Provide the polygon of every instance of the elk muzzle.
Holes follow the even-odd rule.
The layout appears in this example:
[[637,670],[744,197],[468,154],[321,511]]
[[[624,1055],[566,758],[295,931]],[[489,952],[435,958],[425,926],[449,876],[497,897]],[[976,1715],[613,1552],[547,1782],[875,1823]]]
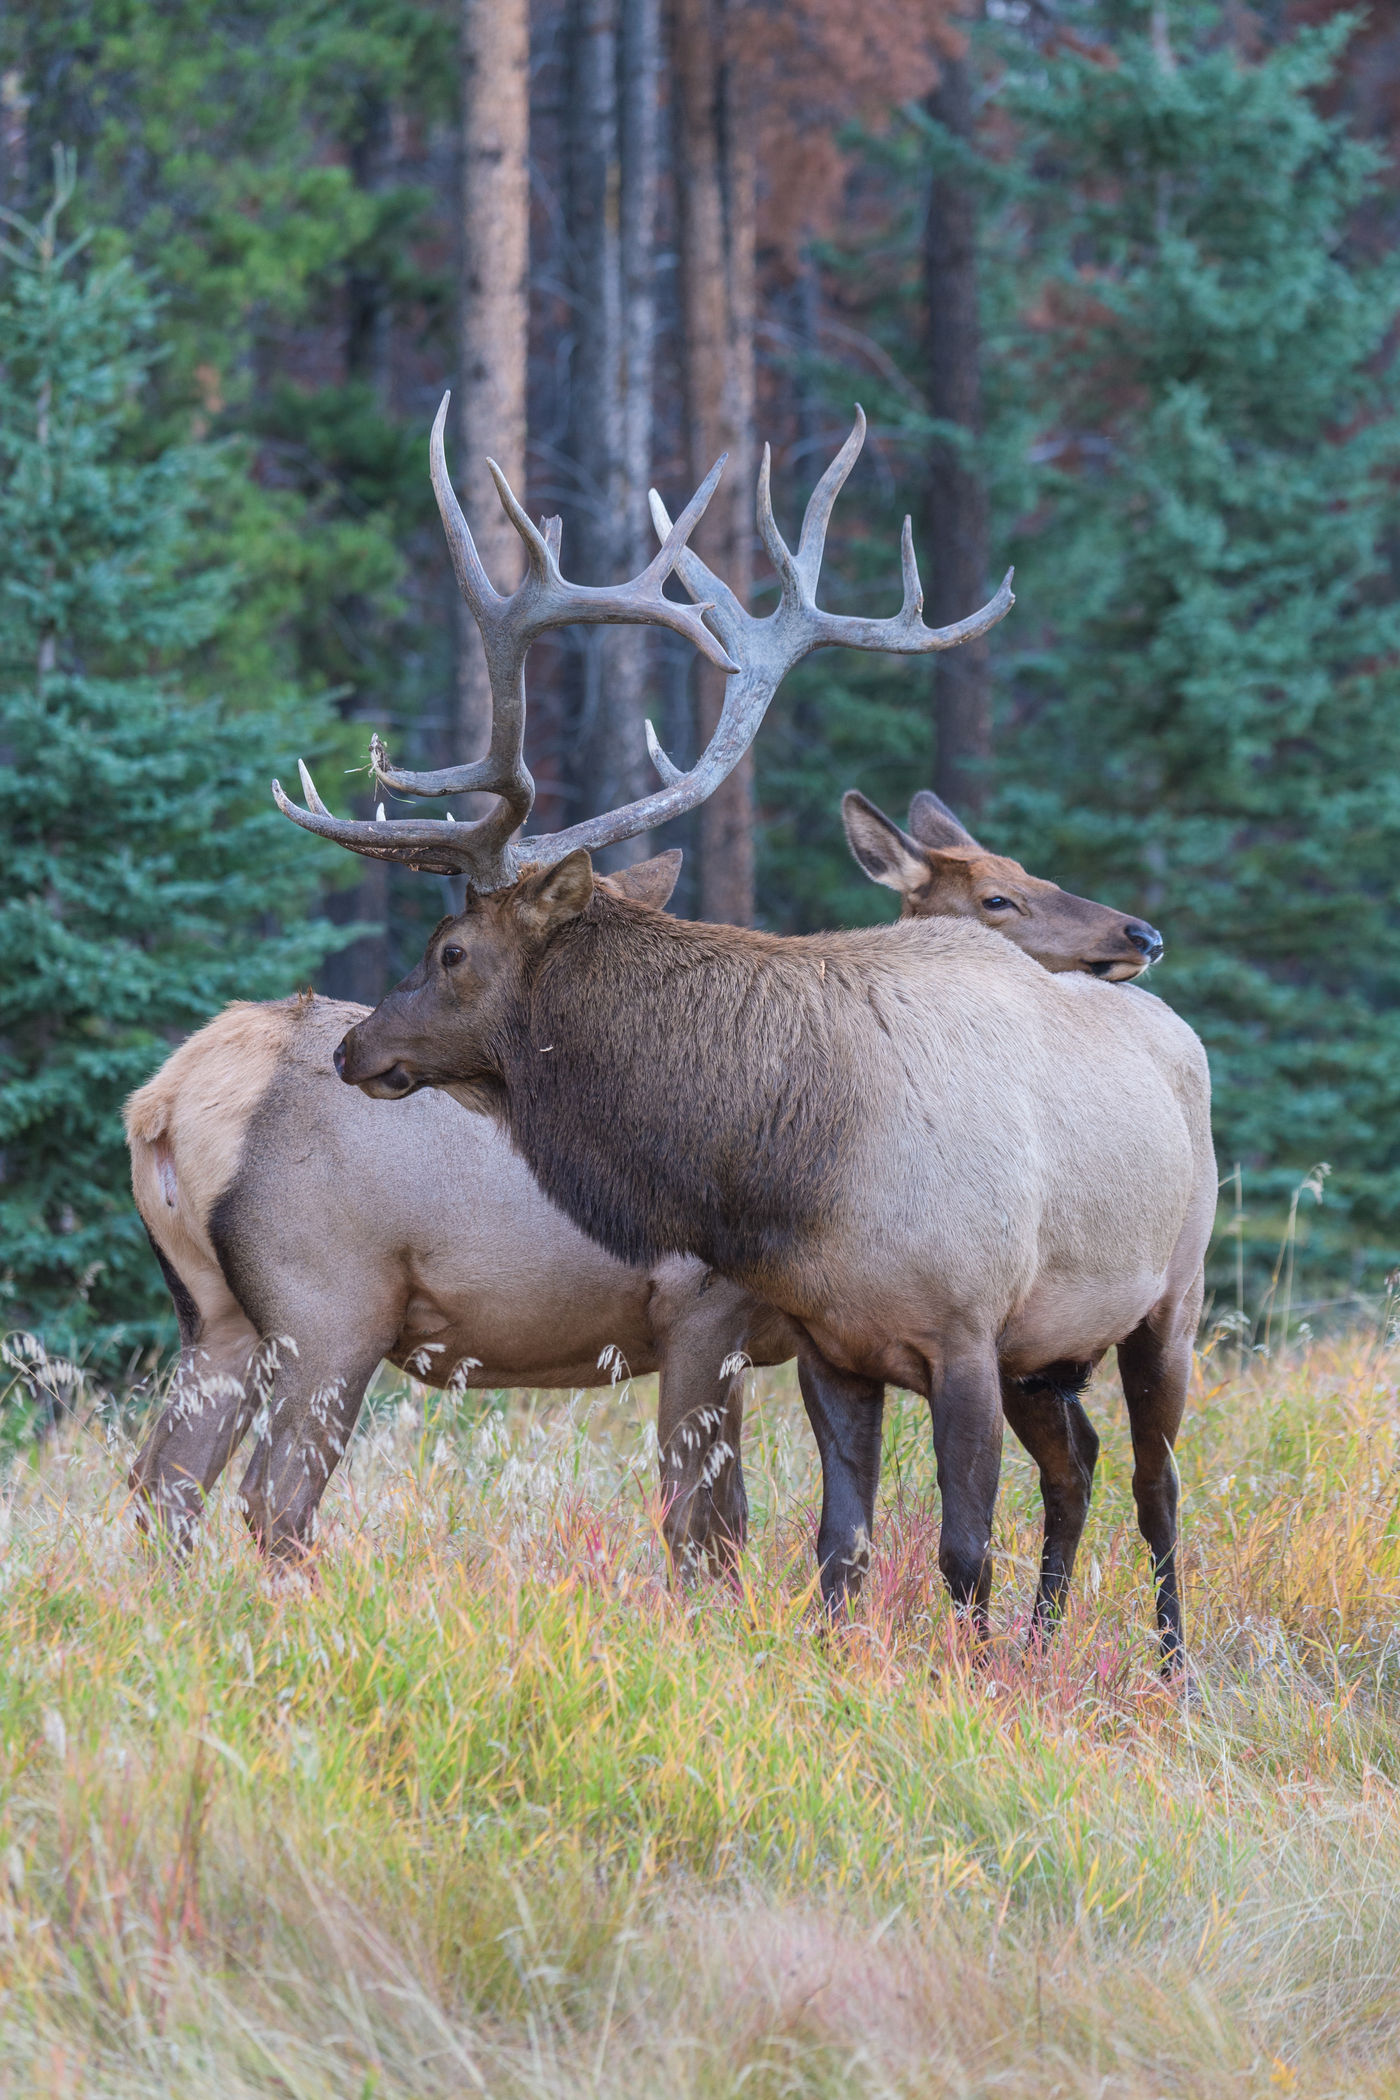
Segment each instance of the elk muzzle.
[[1089,973],[1103,980],[1119,982],[1136,978],[1150,965],[1159,961],[1164,951],[1163,939],[1156,929],[1145,921],[1129,920],[1123,927],[1117,944],[1118,953],[1095,958],[1082,965]]
[[360,1024],[348,1032],[334,1051],[333,1063],[338,1076],[347,1084],[357,1086],[368,1096],[377,1099],[400,1099],[417,1090],[422,1082],[399,1060],[385,1064],[380,1062],[372,1048],[365,1045]]

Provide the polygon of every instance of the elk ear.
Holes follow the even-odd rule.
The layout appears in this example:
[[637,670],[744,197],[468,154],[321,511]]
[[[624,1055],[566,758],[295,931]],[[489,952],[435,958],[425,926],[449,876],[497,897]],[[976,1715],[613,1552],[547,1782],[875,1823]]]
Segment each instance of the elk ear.
[[597,879],[602,886],[615,894],[658,910],[664,909],[672,894],[682,865],[683,855],[681,848],[674,848],[664,853]]
[[978,843],[941,799],[930,790],[921,790],[912,799],[909,815],[909,828],[915,839],[922,845],[933,850],[955,849],[981,851]]
[[866,797],[854,790],[843,795],[842,812],[847,839],[854,856],[871,880],[907,895],[921,888],[929,879],[930,869],[927,855]]
[[534,871],[520,881],[513,901],[515,913],[526,933],[541,941],[547,940],[563,925],[578,917],[587,907],[593,897],[595,877],[587,849],[579,848],[555,865]]

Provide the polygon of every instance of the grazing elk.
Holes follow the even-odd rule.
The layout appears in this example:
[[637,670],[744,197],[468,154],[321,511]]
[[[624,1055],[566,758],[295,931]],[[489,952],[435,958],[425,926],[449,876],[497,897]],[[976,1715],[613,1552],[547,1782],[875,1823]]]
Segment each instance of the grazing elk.
[[[687,1256],[641,1272],[616,1262],[551,1206],[495,1124],[430,1091],[414,1096],[412,1113],[377,1103],[335,1079],[333,1047],[369,1009],[311,997],[229,1008],[180,1047],[126,1105],[134,1195],[175,1300],[183,1350],[169,1402],[143,1446],[130,1479],[157,1522],[181,1543],[189,1538],[206,1496],[261,1408],[268,1414],[241,1491],[253,1529],[271,1552],[301,1550],[374,1368],[384,1357],[440,1388],[591,1384],[603,1359],[638,1375],[660,1372],[658,1439],[666,1542],[675,1565],[720,1564],[744,1543],[747,1509],[740,1459],[744,1364],[785,1361],[796,1341],[783,1317]],[[1073,944],[1086,970],[1144,968],[1150,930],[1025,875],[1014,862],[996,861],[1003,887],[1034,893],[1037,911],[1011,915],[1000,929],[1034,958],[1057,962]],[[619,893],[661,908],[681,862],[675,850],[604,880]],[[903,836],[862,797],[847,796],[844,813],[858,859],[874,875],[871,825]],[[938,907],[917,847],[905,839],[906,909],[922,914]],[[1015,1386],[1008,1416],[1034,1453],[1043,1402]],[[279,1503],[269,1491],[296,1447],[292,1492]]]
[[[477,823],[333,819],[302,768],[309,808],[273,794],[294,821],[357,851],[468,876],[467,909],[439,925],[419,966],[347,1035],[335,1056],[343,1079],[386,1101],[437,1085],[498,1118],[548,1196],[615,1257],[640,1264],[687,1252],[776,1306],[798,1329],[800,1380],[823,1460],[820,1576],[830,1605],[855,1588],[869,1553],[885,1382],[928,1396],[943,1510],[939,1563],[956,1605],[985,1633],[1005,1383],[1096,1361],[1116,1344],[1132,1429],[1138,1521],[1153,1555],[1164,1665],[1181,1658],[1174,1460],[1216,1189],[1204,1051],[1186,1024],[1140,991],[1045,971],[980,925],[923,919],[883,930],[793,938],[681,922],[599,888],[589,854],[700,802],[749,745],[777,684],[797,659],[827,644],[923,654],[985,631],[1010,605],[1009,582],[980,614],[945,630],[927,630],[907,519],[902,611],[887,621],[826,614],[815,599],[829,510],[861,446],[863,418],[812,494],[794,555],[773,521],[764,453],[757,523],[781,583],[777,609],[756,619],[684,545],[714,476],[673,527],[654,502],[663,548],[642,577],[610,593],[567,585],[558,570],[558,529],[536,531],[497,472],[497,487],[529,556],[526,580],[506,599],[486,579],[446,474],[438,414],[432,472],[461,587],[483,632],[495,708],[489,757],[449,773],[400,774],[371,746],[378,777],[403,793],[495,792],[497,807]],[[650,740],[662,790],[553,836],[521,839],[534,791],[523,757],[524,657],[537,634],[573,619],[678,620],[660,585],[674,567],[732,672],[715,737],[685,775]],[[1056,1540],[1074,1535],[1089,1482],[1072,1421],[1062,1416],[1041,1589],[1053,1602],[1062,1589]]]
[[[130,1479],[154,1521],[181,1546],[188,1541],[208,1493],[257,1415],[266,1414],[240,1491],[251,1528],[269,1553],[294,1556],[307,1544],[321,1495],[347,1443],[371,1375],[384,1358],[439,1388],[596,1385],[601,1371],[660,1375],[658,1428],[667,1547],[681,1568],[705,1555],[717,1566],[744,1541],[747,1511],[739,1453],[744,1364],[784,1362],[796,1347],[783,1316],[686,1256],[639,1268],[621,1263],[579,1232],[546,1197],[495,1122],[426,1092],[404,1114],[341,1086],[331,1064],[336,1043],[369,1009],[309,996],[230,1007],[185,1042],[126,1104],[133,1191],[175,1304],[183,1347],[170,1398],[137,1457]],[[620,895],[664,906],[680,864],[676,851],[604,879]]]

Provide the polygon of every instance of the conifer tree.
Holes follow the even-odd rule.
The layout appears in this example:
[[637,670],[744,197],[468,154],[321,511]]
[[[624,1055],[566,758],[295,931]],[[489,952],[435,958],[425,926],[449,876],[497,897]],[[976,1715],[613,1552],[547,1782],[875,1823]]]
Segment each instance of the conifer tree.
[[342,933],[308,915],[329,867],[272,809],[267,776],[294,751],[327,743],[328,711],[289,694],[235,711],[218,697],[191,697],[190,674],[237,608],[236,577],[208,562],[201,522],[237,493],[234,462],[210,445],[171,445],[144,459],[137,450],[143,387],[159,348],[159,305],[131,267],[85,268],[82,241],[64,244],[59,227],[72,180],[61,164],[55,201],[39,225],[7,213],[0,257],[0,729],[5,781],[0,827],[0,1326],[38,1331],[49,1347],[114,1361],[167,1333],[164,1294],[127,1186],[120,1104],[180,1037],[231,999],[291,992]]
[[1005,346],[1021,402],[1038,413],[1036,509],[1017,546],[1019,607],[1004,636],[1001,831],[1030,859],[1163,925],[1169,949],[1159,988],[1202,1032],[1213,1058],[1218,1149],[1280,1195],[1321,1158],[1337,1168],[1328,1212],[1351,1217],[1357,1276],[1377,1281],[1400,1247],[1400,665],[1396,583],[1387,559],[1400,441],[1400,398],[1385,347],[1400,309],[1400,277],[1392,257],[1373,264],[1354,239],[1358,213],[1374,187],[1378,156],[1319,106],[1350,24],[1305,31],[1252,62],[1232,48],[1213,9],[1170,48],[1161,21],[1116,36],[1112,52],[1063,48],[1007,95],[1026,139],[1018,216],[1019,337]]

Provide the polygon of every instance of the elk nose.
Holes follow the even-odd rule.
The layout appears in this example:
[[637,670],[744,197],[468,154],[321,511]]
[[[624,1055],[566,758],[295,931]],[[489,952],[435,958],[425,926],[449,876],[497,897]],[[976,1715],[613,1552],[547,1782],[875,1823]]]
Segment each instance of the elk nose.
[[1164,952],[1164,942],[1158,931],[1146,922],[1132,921],[1125,928],[1126,937],[1144,956],[1150,964],[1159,960]]
[[333,1056],[334,1069],[340,1078],[344,1079],[345,1056],[346,1040],[342,1039],[335,1049]]

